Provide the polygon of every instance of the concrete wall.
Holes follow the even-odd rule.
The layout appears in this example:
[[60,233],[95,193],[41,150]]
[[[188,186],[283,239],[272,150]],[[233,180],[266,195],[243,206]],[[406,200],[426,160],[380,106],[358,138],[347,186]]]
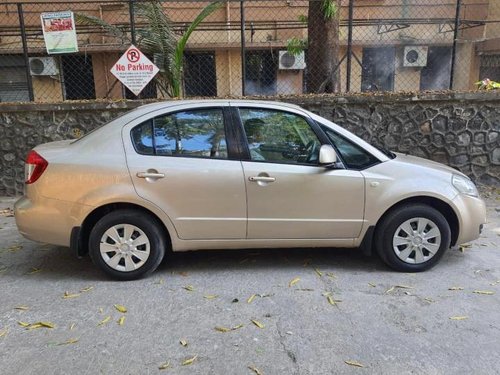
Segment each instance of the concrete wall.
[[[500,184],[500,92],[478,92],[478,93],[383,95],[321,96],[282,96],[279,100],[295,103],[332,120],[372,143],[384,146],[392,150],[424,157],[450,165],[462,171],[478,181],[493,184]],[[24,174],[24,159],[29,150],[39,144],[51,141],[78,137],[117,116],[141,104],[141,102],[116,101],[112,102],[67,102],[60,104],[0,104],[0,195],[22,195]]]

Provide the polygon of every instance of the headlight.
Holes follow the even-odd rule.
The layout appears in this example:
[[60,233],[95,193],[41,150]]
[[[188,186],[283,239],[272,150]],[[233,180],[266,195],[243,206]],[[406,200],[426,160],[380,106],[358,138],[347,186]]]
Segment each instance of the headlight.
[[480,196],[479,195],[477,189],[473,182],[469,179],[465,177],[458,175],[454,174],[452,178],[452,184],[460,193],[476,197]]

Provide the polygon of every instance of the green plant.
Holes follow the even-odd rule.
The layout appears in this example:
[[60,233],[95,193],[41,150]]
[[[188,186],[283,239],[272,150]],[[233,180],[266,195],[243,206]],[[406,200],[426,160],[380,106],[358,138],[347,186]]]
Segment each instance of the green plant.
[[299,54],[307,48],[307,40],[298,38],[297,37],[293,37],[293,38],[287,40],[287,52],[293,55],[297,55]]
[[498,82],[493,81],[487,78],[477,82],[474,84],[478,85],[478,89],[488,90],[499,89],[500,89],[500,83]]

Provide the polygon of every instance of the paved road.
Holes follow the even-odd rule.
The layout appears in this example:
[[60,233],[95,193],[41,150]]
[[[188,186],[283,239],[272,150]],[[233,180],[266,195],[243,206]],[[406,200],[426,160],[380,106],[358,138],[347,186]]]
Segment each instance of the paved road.
[[[419,274],[397,273],[390,271],[376,258],[367,258],[352,250],[324,250],[236,251],[175,254],[150,278],[132,282],[111,282],[96,270],[89,259],[77,260],[67,249],[30,242],[17,235],[13,218],[0,215],[0,374],[257,374],[500,374],[500,220],[498,190],[488,189],[489,222],[482,237],[462,252],[456,250],[447,252],[439,265],[430,271]],[[56,327],[27,329],[17,322],[34,323],[50,322]],[[12,205],[13,199],[0,199],[0,210]],[[115,304],[126,306],[127,313],[117,311]],[[196,356],[190,365],[181,364]],[[349,361],[358,363],[365,368],[353,366]],[[169,368],[160,370],[168,362]]]

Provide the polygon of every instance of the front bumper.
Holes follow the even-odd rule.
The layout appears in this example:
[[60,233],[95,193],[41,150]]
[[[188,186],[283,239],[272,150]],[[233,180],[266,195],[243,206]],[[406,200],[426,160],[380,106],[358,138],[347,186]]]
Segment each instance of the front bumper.
[[472,241],[479,238],[483,226],[486,222],[486,207],[485,203],[481,198],[473,197],[463,194],[458,194],[453,201],[459,222],[459,232],[456,244],[457,245]]

